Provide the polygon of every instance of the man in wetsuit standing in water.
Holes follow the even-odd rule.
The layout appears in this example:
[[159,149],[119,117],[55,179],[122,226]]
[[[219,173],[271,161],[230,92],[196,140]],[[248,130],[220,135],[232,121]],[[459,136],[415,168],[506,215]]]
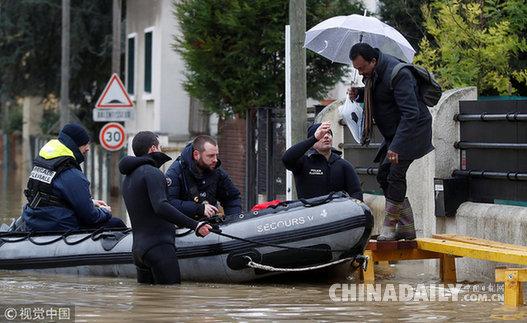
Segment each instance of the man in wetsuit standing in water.
[[137,279],[138,283],[157,284],[175,284],[181,281],[175,242],[176,230],[174,224],[195,230],[197,236],[206,237],[212,227],[204,222],[198,222],[186,216],[171,205],[167,198],[167,183],[164,175],[158,168],[171,158],[161,152],[157,135],[149,131],[142,131],[135,136],[132,142],[132,146],[135,156],[126,156],[119,163],[120,172],[126,175],[122,185],[123,196],[131,221],[133,236],[133,245],[132,250],[137,272]]

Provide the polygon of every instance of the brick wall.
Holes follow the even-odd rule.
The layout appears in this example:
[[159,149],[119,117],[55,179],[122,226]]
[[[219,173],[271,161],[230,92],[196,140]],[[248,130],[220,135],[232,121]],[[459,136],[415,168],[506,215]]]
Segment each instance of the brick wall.
[[245,205],[246,195],[245,188],[246,166],[246,132],[245,119],[237,118],[231,118],[224,120],[220,119],[218,126],[218,142],[221,162],[224,169],[229,174],[235,185],[240,190],[242,197],[242,205]]

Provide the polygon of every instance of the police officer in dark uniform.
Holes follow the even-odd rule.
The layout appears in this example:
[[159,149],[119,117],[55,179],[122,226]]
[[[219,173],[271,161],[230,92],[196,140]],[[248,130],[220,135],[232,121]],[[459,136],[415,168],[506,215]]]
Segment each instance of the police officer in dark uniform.
[[241,211],[241,200],[239,191],[232,182],[228,174],[224,171],[218,158],[219,151],[217,143],[211,136],[200,135],[184,148],[182,153],[166,172],[168,182],[169,200],[172,205],[188,216],[198,220],[205,217],[210,218],[218,213],[218,203],[222,205],[226,218],[230,215],[239,215]]
[[293,172],[298,198],[310,198],[327,194],[338,191],[345,191],[352,197],[363,201],[363,195],[359,179],[352,165],[347,161],[341,158],[341,152],[332,148],[333,140],[333,136],[330,122],[324,122],[311,125],[308,130],[307,139],[292,146],[284,153],[282,160],[286,168]]
[[67,124],[60,132],[58,138],[50,141],[41,149],[36,159],[28,181],[27,188],[24,192],[28,200],[28,204],[24,208],[22,216],[25,223],[25,230],[32,231],[64,231],[105,227],[126,227],[121,219],[111,217],[111,209],[103,200],[92,200],[89,188],[90,183],[80,167],[89,148],[89,136],[85,129],[77,124]]
[[167,198],[167,181],[164,175],[158,168],[171,158],[160,151],[159,141],[156,135],[149,131],[142,131],[135,135],[132,142],[132,146],[135,156],[126,156],[119,163],[120,172],[125,175],[122,186],[123,197],[131,220],[133,235],[133,243],[132,250],[137,272],[137,279],[138,283],[157,284],[171,284],[180,283],[180,274],[175,244],[176,230],[174,224],[195,230],[196,235],[205,237],[212,227],[204,222],[198,222],[186,216],[171,205]]

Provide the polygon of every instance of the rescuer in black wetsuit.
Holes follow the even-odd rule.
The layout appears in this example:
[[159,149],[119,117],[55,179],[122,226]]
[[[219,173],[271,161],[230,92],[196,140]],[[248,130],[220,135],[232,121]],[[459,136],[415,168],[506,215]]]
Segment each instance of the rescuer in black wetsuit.
[[135,156],[126,156],[119,163],[120,172],[126,175],[122,185],[123,196],[131,221],[133,236],[133,245],[132,249],[134,260],[137,270],[137,279],[138,283],[161,284],[171,284],[180,283],[180,275],[175,243],[175,236],[176,232],[174,224],[195,230],[197,235],[203,237],[209,234],[211,226],[203,222],[198,222],[186,216],[171,205],[167,198],[167,184],[165,176],[158,168],[171,158],[160,151],[158,136],[149,131],[142,131],[135,135],[132,146]]

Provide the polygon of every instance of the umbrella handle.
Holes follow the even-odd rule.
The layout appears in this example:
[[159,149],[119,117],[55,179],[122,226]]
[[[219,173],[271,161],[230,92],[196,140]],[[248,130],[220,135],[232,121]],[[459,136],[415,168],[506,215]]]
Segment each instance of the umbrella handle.
[[320,54],[327,49],[328,45],[329,45],[327,40],[324,40],[325,44],[324,48],[322,50],[318,51],[317,50],[317,54]]

